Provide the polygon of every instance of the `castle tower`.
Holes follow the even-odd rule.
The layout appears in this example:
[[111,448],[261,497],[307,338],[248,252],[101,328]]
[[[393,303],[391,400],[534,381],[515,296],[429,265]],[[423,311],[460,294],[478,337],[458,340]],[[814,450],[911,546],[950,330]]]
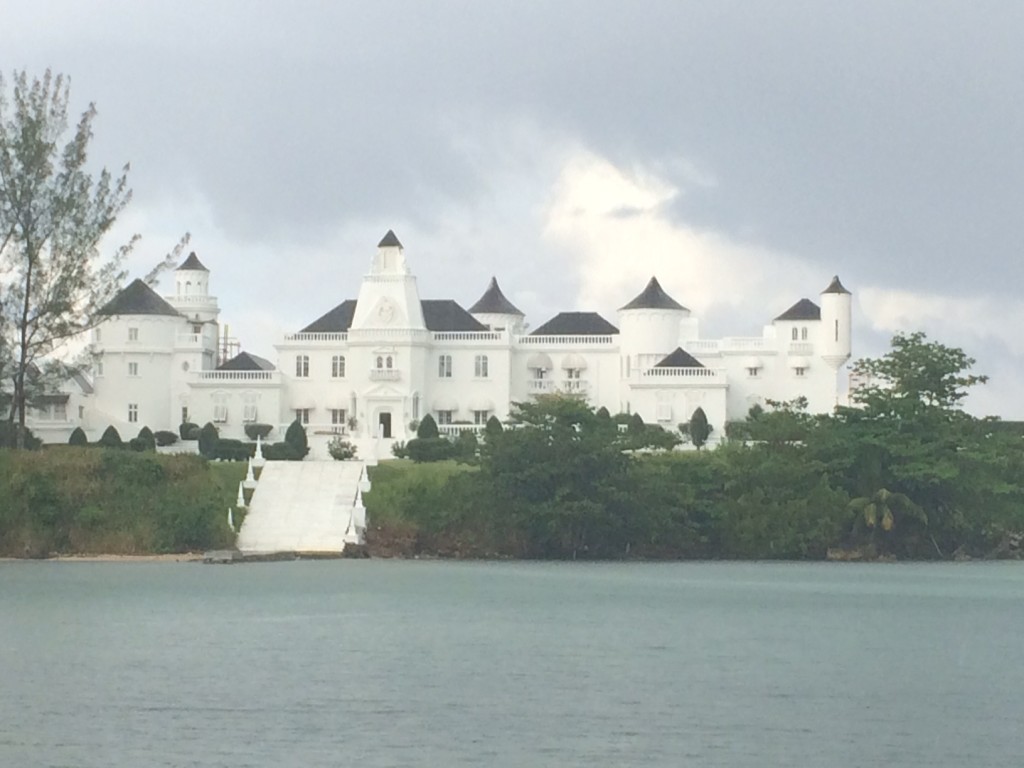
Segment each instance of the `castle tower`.
[[350,330],[385,329],[425,330],[425,324],[416,279],[410,272],[404,256],[404,249],[394,232],[389,230],[379,244],[371,263],[370,271],[365,275],[362,281]]
[[662,288],[656,277],[652,277],[642,292],[618,311],[620,335],[620,353],[623,358],[623,373],[628,376],[632,371],[653,366],[680,345],[682,325],[690,317],[690,311],[670,297]]
[[502,292],[495,277],[492,277],[487,289],[481,298],[468,310],[476,320],[494,330],[507,330],[511,333],[521,333],[524,328],[524,314],[507,299]]
[[851,356],[852,295],[842,284],[836,275],[821,294],[821,317],[822,331],[821,358],[826,364],[837,371]]
[[191,252],[187,258],[175,271],[175,295],[167,297],[168,302],[183,315],[194,323],[215,323],[219,314],[216,297],[209,294],[209,271],[199,260],[195,252]]

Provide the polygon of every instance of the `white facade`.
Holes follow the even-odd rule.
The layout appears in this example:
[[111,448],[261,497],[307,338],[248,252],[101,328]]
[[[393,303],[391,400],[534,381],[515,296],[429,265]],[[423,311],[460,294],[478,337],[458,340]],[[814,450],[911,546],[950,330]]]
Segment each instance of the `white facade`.
[[212,420],[226,437],[242,437],[248,421],[274,424],[270,440],[281,440],[286,427],[295,417],[306,423],[314,455],[332,434],[405,440],[415,436],[411,425],[431,412],[444,433],[481,427],[491,415],[506,419],[513,404],[550,391],[576,394],[612,413],[638,412],[645,421],[673,429],[701,406],[713,427],[712,440],[721,439],[726,421],[742,419],[753,404],[805,396],[813,412],[829,411],[837,404],[839,373],[851,351],[851,296],[836,278],[820,296],[820,306],[804,298],[765,327],[759,336],[702,339],[697,318],[665,293],[655,279],[617,314],[617,327],[595,313],[562,312],[527,335],[523,315],[501,293],[495,280],[469,312],[452,301],[422,301],[399,240],[390,231],[379,245],[358,288],[357,299],[345,301],[303,329],[278,341],[276,367],[245,353],[218,367],[219,312],[207,271],[192,253],[175,274],[175,293],[163,300],[137,280],[116,298],[92,339],[97,363],[87,384],[93,391],[77,393],[63,435],[49,428],[46,437],[63,439],[79,423],[93,440],[111,423],[128,439],[144,426],[175,431],[184,418],[199,424]]

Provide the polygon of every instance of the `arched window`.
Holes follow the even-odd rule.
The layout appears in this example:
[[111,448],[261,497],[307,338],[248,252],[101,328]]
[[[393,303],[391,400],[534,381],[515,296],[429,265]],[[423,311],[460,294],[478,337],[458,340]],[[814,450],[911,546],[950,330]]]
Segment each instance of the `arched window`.
[[191,281],[187,281],[185,285],[185,295],[190,295],[191,293]]
[[476,355],[474,363],[474,376],[478,378],[488,378],[489,374],[489,363],[487,355]]
[[307,378],[309,375],[309,359],[308,355],[298,355],[296,358],[296,378]]
[[412,402],[412,416],[413,420],[419,420],[420,408],[420,396],[418,392],[413,395]]
[[389,355],[386,359],[386,368],[388,369],[392,369],[393,367],[393,357]]
[[808,331],[807,327],[802,327],[801,330],[801,339],[802,341],[806,341],[808,337]]
[[346,364],[345,357],[341,355],[336,355],[332,357],[332,378],[344,378],[346,374],[345,369]]
[[791,331],[791,338],[793,341],[797,341],[799,337],[798,334],[799,332],[797,327],[793,327]]
[[377,356],[376,361],[376,368],[381,370],[384,366],[383,365],[383,357],[381,356]]

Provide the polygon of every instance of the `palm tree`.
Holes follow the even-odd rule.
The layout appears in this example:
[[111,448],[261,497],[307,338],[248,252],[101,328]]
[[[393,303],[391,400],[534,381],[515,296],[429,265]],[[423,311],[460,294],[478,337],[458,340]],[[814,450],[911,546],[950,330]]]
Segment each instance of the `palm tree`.
[[854,520],[854,534],[865,529],[870,530],[870,541],[874,545],[880,528],[884,536],[891,533],[898,525],[901,530],[910,522],[916,522],[924,526],[928,526],[928,518],[923,509],[904,494],[890,491],[885,488],[881,488],[870,496],[852,499],[848,507],[857,514]]

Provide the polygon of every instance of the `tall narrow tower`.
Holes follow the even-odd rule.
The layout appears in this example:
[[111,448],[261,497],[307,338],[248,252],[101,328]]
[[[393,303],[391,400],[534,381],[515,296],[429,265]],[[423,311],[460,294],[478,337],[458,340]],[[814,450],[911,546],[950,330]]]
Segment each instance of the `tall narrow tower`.
[[219,312],[216,297],[209,294],[209,271],[199,260],[195,252],[191,252],[187,258],[175,271],[175,295],[167,297],[168,302],[193,323],[205,323],[216,322]]
[[826,364],[837,371],[851,356],[852,295],[842,284],[836,275],[821,294],[821,312],[822,334],[821,357]]

